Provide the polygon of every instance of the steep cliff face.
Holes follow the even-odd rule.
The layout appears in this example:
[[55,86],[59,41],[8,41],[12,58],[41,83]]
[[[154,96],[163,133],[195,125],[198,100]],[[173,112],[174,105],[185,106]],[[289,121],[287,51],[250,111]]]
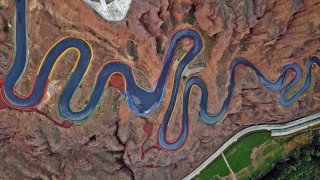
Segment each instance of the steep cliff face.
[[[277,79],[283,66],[290,63],[296,63],[304,69],[306,58],[314,53],[320,46],[320,0],[228,0],[224,1],[214,0],[181,0],[177,1],[161,0],[133,1],[127,17],[122,22],[114,23],[105,22],[87,5],[80,0],[65,1],[59,0],[28,0],[28,31],[30,55],[28,69],[16,89],[20,94],[27,95],[30,90],[41,60],[52,45],[64,36],[76,36],[87,40],[93,46],[94,58],[91,67],[81,86],[72,100],[72,107],[77,110],[84,106],[92,88],[97,71],[103,64],[115,59],[123,61],[135,68],[137,83],[144,87],[152,88],[160,74],[162,65],[171,35],[181,29],[190,28],[197,30],[202,36],[204,44],[201,54],[194,59],[190,67],[207,67],[198,74],[205,82],[209,90],[209,105],[208,110],[212,113],[219,111],[226,96],[230,73],[229,64],[237,57],[246,57],[271,79]],[[57,127],[45,118],[35,113],[30,113],[5,110],[0,111],[0,168],[1,176],[11,178],[76,179],[80,177],[95,179],[111,179],[116,177],[122,179],[150,179],[156,177],[160,179],[176,179],[184,176],[198,165],[233,134],[246,127],[261,123],[273,123],[286,122],[320,110],[320,92],[318,86],[320,81],[319,70],[314,68],[314,86],[298,102],[286,108],[279,105],[279,94],[269,91],[261,85],[255,74],[247,68],[239,67],[236,72],[236,85],[231,104],[223,120],[216,125],[209,126],[202,123],[198,115],[201,92],[195,88],[190,101],[190,133],[186,144],[180,149],[173,152],[155,148],[157,131],[169,102],[172,88],[172,78],[168,79],[164,102],[160,106],[152,115],[143,118],[132,115],[121,93],[116,88],[108,87],[100,107],[92,117],[84,124],[76,125],[69,129],[64,129]],[[0,0],[0,79],[4,78],[13,60],[13,30],[14,6],[13,1]],[[76,59],[76,52],[68,52],[57,66],[41,109],[50,115],[58,117],[57,110],[57,101]],[[182,93],[180,94],[172,118],[169,124],[168,139],[174,139],[179,134],[182,109]],[[190,43],[187,39],[176,53],[177,60],[187,50]],[[183,79],[179,89],[181,93],[187,80]],[[171,78],[174,74],[174,68],[170,73]]]

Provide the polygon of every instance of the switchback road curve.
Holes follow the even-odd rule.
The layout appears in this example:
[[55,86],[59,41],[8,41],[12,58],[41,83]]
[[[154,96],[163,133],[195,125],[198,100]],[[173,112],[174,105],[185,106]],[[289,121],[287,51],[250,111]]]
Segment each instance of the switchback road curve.
[[[3,81],[2,96],[8,106],[22,110],[36,110],[38,105],[42,100],[47,89],[47,85],[50,80],[51,74],[54,70],[55,65],[66,52],[72,49],[78,51],[78,58],[70,74],[67,82],[60,97],[58,106],[59,112],[62,118],[75,123],[83,122],[92,114],[97,107],[111,75],[115,73],[121,74],[125,79],[125,97],[130,110],[136,115],[141,116],[145,116],[153,112],[159,105],[162,102],[167,78],[178,45],[181,40],[187,38],[193,40],[193,46],[180,61],[173,78],[174,82],[170,102],[158,131],[158,145],[168,150],[175,150],[181,147],[187,139],[188,133],[188,122],[189,124],[188,109],[189,97],[193,87],[199,87],[202,93],[200,104],[201,109],[199,114],[203,122],[209,124],[214,124],[221,120],[226,112],[230,103],[235,83],[235,70],[240,64],[248,67],[254,71],[264,86],[272,91],[280,91],[280,104],[284,106],[288,106],[295,102],[311,86],[312,66],[320,64],[319,57],[312,57],[307,63],[307,74],[303,85],[296,91],[294,95],[288,98],[286,96],[286,92],[296,85],[300,81],[302,74],[301,68],[296,64],[291,64],[284,66],[278,79],[274,81],[267,78],[252,64],[246,59],[235,59],[230,66],[230,76],[228,90],[228,95],[218,113],[214,115],[207,112],[208,94],[206,86],[202,80],[196,76],[189,78],[185,86],[183,97],[183,109],[181,133],[175,141],[169,142],[166,137],[167,127],[175,105],[182,73],[185,68],[200,52],[202,48],[202,40],[200,36],[196,31],[187,29],[178,32],[172,36],[166,55],[163,68],[157,83],[152,91],[148,91],[137,85],[131,67],[124,63],[119,61],[115,61],[105,64],[100,70],[97,76],[87,105],[78,111],[74,111],[70,106],[70,102],[75,92],[81,83],[89,68],[92,57],[92,50],[90,45],[84,40],[80,38],[68,37],[62,39],[52,46],[44,58],[41,64],[31,92],[28,96],[24,97],[16,93],[15,88],[21,76],[23,75],[28,63],[28,58],[26,15],[26,4],[25,0],[15,0],[16,11],[15,16],[15,58],[12,67]],[[294,78],[288,83],[286,83],[286,75],[289,70],[295,71]]]

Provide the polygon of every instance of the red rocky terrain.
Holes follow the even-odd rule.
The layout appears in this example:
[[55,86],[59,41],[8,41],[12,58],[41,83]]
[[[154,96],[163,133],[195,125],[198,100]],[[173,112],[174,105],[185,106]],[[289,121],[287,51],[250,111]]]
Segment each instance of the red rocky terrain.
[[[134,0],[127,16],[122,22],[110,23],[103,20],[87,5],[80,0],[28,0],[29,65],[17,88],[18,93],[25,95],[29,92],[42,58],[51,46],[62,37],[73,36],[84,38],[92,45],[94,53],[92,65],[82,84],[72,100],[72,107],[77,110],[84,106],[92,89],[95,77],[102,64],[109,62],[115,59],[123,61],[135,68],[137,83],[146,88],[152,88],[160,74],[163,61],[171,35],[184,28],[196,29],[203,36],[204,46],[202,52],[190,65],[190,67],[206,66],[204,70],[197,74],[205,81],[209,90],[209,112],[214,113],[219,110],[226,96],[229,76],[229,65],[235,57],[246,57],[271,79],[277,79],[283,66],[290,63],[297,63],[304,69],[304,61],[320,47],[320,0],[230,0],[226,1],[212,0]],[[38,178],[49,179],[178,179],[183,177],[195,168],[209,156],[225,141],[234,134],[244,128],[255,124],[287,122],[315,112],[320,108],[319,69],[314,69],[314,86],[298,102],[287,108],[280,106],[278,93],[271,92],[261,85],[253,72],[246,68],[237,68],[236,84],[231,104],[225,117],[216,125],[210,126],[202,123],[198,115],[201,92],[195,88],[192,94],[190,104],[190,132],[188,140],[182,148],[176,151],[170,151],[154,148],[156,144],[157,130],[161,122],[170,98],[174,68],[170,73],[164,100],[160,107],[151,115],[144,118],[133,115],[128,108],[121,91],[109,85],[101,105],[92,117],[84,124],[77,124],[68,129],[56,126],[44,117],[36,113],[7,110],[0,111],[0,177],[6,179]],[[13,40],[14,1],[0,0],[0,79],[4,78],[12,63],[14,47]],[[69,52],[58,63],[44,100],[41,105],[41,110],[57,118],[57,101],[76,59],[76,52]],[[177,104],[169,126],[168,138],[173,139],[179,134],[182,109],[182,98],[178,98]],[[186,49],[180,48],[177,54],[177,60]],[[182,47],[186,47],[191,43],[187,40],[182,42]],[[180,91],[182,93],[186,80],[182,80]]]

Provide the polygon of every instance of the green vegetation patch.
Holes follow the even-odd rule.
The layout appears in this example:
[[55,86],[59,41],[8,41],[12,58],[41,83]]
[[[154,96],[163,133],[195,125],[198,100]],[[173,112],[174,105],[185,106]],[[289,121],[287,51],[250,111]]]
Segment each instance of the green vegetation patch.
[[250,177],[257,178],[269,171],[271,169],[275,162],[281,161],[285,156],[285,154],[282,148],[278,146],[267,146],[269,147],[273,147],[269,153],[268,155],[257,158],[261,160],[260,161],[257,167],[246,168],[249,169],[249,174],[242,179],[247,179]]
[[268,145],[266,146],[262,149],[261,156],[267,156],[271,151],[272,153],[275,149],[279,148],[279,145],[274,143],[273,144],[271,140],[270,143],[266,144]]
[[263,144],[269,140],[271,140],[271,137],[270,132],[261,132],[257,133],[254,133],[247,136],[242,139],[236,144],[231,147],[225,154],[226,154],[226,158],[229,163],[231,168],[235,173],[251,165],[252,161],[251,156],[253,148],[257,147]]
[[[308,144],[312,138],[315,139],[312,134],[310,130],[302,133],[297,134],[289,136],[282,137],[272,138],[270,132],[258,132],[250,134],[244,137],[225,151],[225,155],[228,162],[232,170],[236,173],[236,177],[241,180],[258,179],[265,175],[267,173],[273,168],[274,164],[288,158],[288,157],[293,156],[297,157],[300,153],[297,149],[304,147]],[[219,159],[210,164],[201,174],[198,179],[220,179],[229,175],[231,173],[224,173],[229,171],[226,165],[220,156]],[[319,154],[320,158],[320,151],[314,150],[314,155]],[[306,156],[305,161],[312,159],[310,156]],[[225,172],[224,170],[223,174],[221,168],[224,166]],[[320,139],[318,141],[320,145],[320,143]],[[320,137],[320,132],[318,137]]]
[[9,33],[10,29],[9,25],[7,21],[4,22],[3,30],[5,33]]
[[320,163],[320,146],[312,144],[302,149],[296,149],[294,155],[292,155],[290,159],[284,162],[277,164],[273,170],[264,177],[262,179],[270,180],[273,179],[285,180],[290,179],[319,179],[320,175],[320,167],[319,169]]
[[230,172],[227,166],[222,157],[223,156],[220,156],[208,166],[209,167],[205,169],[197,179],[201,180],[214,179],[221,179],[219,178],[224,177],[230,174]]

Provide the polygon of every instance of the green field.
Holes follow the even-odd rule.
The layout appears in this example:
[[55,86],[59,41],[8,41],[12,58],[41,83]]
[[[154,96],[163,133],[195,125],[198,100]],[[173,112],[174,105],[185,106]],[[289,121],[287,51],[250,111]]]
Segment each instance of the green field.
[[[229,164],[238,179],[253,179],[260,176],[265,174],[271,169],[274,164],[283,159],[288,157],[292,151],[298,147],[308,144],[310,138],[310,134],[308,132],[290,136],[286,137],[276,138],[272,138],[270,132],[257,132],[248,135],[239,140],[238,142],[227,149],[224,153]],[[217,160],[210,164],[196,179],[220,179],[229,175],[230,172],[226,164],[220,155]]]
[[204,171],[201,175],[201,176],[196,179],[202,180],[213,179],[221,179],[219,178],[224,177],[230,174],[230,172],[226,164],[221,156],[220,156],[212,163],[211,164],[208,169],[204,170]]
[[248,166],[251,165],[251,157],[252,149],[259,146],[268,141],[271,140],[271,136],[269,132],[262,132],[258,133],[254,133],[249,135],[242,139],[237,143],[230,148],[225,153],[226,158],[229,163],[232,170],[236,173]]

